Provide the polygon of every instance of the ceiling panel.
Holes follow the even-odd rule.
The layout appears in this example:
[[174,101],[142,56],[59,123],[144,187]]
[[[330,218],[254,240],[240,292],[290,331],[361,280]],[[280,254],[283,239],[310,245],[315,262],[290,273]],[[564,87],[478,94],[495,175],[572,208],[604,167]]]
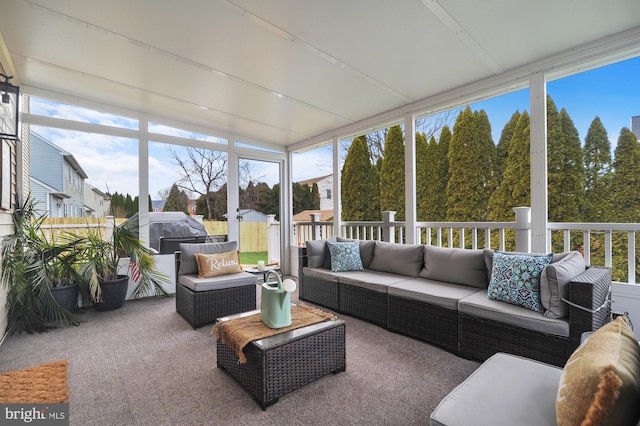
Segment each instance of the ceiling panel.
[[640,2],[636,0],[561,0],[489,0],[481,2],[462,2],[458,0],[326,0],[319,2],[292,0],[192,0],[187,3],[146,0],[3,0],[0,16],[0,30],[23,85],[76,96],[285,146],[307,140],[339,128],[514,69],[627,29],[640,28]]

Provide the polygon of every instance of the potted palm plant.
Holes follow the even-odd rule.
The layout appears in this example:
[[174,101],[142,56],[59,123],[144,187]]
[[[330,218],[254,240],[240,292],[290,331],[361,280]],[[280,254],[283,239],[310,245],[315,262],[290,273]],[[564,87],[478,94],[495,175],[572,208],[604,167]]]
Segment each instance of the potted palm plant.
[[[82,272],[87,282],[88,297],[97,310],[108,310],[120,308],[123,304],[126,298],[130,275],[133,281],[138,282],[131,297],[136,298],[146,296],[161,296],[166,297],[171,295],[163,288],[162,283],[169,283],[168,277],[156,268],[154,259],[149,249],[139,240],[136,231],[130,228],[113,226],[112,235],[106,239],[102,236],[103,229],[99,229],[89,232],[85,238],[84,251],[85,258],[82,264]],[[123,269],[120,258],[130,257],[128,274],[123,273]]]
[[83,279],[77,267],[77,262],[80,257],[78,249],[81,245],[82,239],[70,234],[63,234],[57,242],[50,241],[41,230],[42,223],[47,217],[37,212],[35,203],[28,196],[24,202],[17,201],[15,210],[12,216],[14,228],[14,233],[3,238],[1,244],[2,264],[1,280],[7,290],[8,332],[25,331],[30,333],[45,331],[58,325],[78,325],[80,320],[73,314],[78,297],[78,288]]

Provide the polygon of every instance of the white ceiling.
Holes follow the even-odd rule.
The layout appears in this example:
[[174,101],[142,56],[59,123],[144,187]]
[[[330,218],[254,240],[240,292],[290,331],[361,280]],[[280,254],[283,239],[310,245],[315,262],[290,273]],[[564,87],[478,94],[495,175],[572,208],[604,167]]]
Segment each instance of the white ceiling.
[[[496,78],[591,45],[602,39],[624,33],[640,39],[640,1],[636,0],[421,0],[191,0],[187,1],[125,0],[2,0],[0,7],[0,30],[21,84],[28,88],[43,89],[219,130],[281,146],[297,145],[385,112],[414,106],[443,93],[486,79]],[[623,48],[639,55],[638,45]]]

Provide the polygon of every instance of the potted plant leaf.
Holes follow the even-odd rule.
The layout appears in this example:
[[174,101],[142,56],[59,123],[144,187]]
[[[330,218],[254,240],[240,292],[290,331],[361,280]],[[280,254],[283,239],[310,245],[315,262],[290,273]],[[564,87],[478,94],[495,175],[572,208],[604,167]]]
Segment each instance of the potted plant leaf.
[[[77,268],[78,252],[82,239],[71,234],[61,236],[58,242],[49,241],[40,228],[47,216],[40,214],[31,198],[27,197],[24,202],[16,201],[16,211],[12,214],[14,233],[3,238],[1,243],[2,263],[1,281],[7,290],[8,332],[23,331],[30,332],[42,332],[59,325],[79,325],[79,320],[73,313],[78,297],[78,288],[83,279]],[[60,293],[71,292],[66,298],[70,303],[66,306],[61,303]]]
[[153,256],[148,248],[143,245],[131,228],[113,226],[112,235],[105,240],[102,235],[103,229],[93,230],[87,234],[84,249],[84,260],[82,264],[82,272],[87,282],[88,297],[97,310],[108,310],[120,308],[126,299],[129,280],[129,275],[122,273],[121,258],[130,257],[129,268],[129,273],[137,284],[132,295],[133,298],[148,296],[161,296],[166,297],[171,295],[163,288],[162,283],[169,283],[168,277],[156,268]]

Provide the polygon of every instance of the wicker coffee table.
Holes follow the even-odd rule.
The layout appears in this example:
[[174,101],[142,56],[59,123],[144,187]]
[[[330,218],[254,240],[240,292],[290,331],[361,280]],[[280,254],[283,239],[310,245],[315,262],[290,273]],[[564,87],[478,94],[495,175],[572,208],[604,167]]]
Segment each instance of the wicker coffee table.
[[[276,335],[250,342],[243,351],[247,359],[246,363],[240,365],[238,355],[228,346],[216,338],[217,366],[225,370],[249,391],[263,410],[278,401],[279,397],[331,373],[338,373],[346,370],[345,349],[345,324],[343,320],[335,319],[284,332]],[[223,321],[260,312],[259,310],[217,319]]]

